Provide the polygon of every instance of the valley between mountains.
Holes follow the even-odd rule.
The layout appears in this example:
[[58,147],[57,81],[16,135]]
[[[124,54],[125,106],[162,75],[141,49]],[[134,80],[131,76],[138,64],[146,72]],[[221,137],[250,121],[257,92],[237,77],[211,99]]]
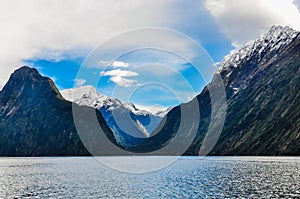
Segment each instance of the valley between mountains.
[[[181,107],[191,108],[196,102],[200,109],[200,119],[195,118],[191,115],[186,116],[185,121],[190,121],[191,127],[197,132],[192,142],[182,154],[178,154],[175,149],[160,153],[154,155],[207,155],[201,149],[209,126],[212,121],[212,105],[208,88],[217,86],[214,79],[191,101],[159,113],[152,113],[148,111],[138,109],[134,104],[100,94],[95,88],[88,86],[59,91],[51,79],[43,76],[36,69],[24,66],[12,73],[9,80],[0,92],[0,156],[82,156],[91,155],[79,135],[73,117],[72,111],[74,107],[87,116],[80,121],[88,138],[95,142],[92,148],[93,155],[107,155],[142,154],[160,149],[171,144],[175,139],[178,147],[185,144],[185,132],[181,132],[181,136],[177,138],[182,114]],[[225,89],[227,109],[225,122],[222,131],[215,144],[211,148],[208,155],[300,155],[300,33],[288,27],[272,26],[269,31],[224,58],[215,74],[221,75]],[[89,113],[94,113],[101,128],[90,121]],[[121,154],[109,149],[111,144],[126,152]],[[108,138],[110,144],[101,141]],[[191,126],[195,122],[200,125]]]

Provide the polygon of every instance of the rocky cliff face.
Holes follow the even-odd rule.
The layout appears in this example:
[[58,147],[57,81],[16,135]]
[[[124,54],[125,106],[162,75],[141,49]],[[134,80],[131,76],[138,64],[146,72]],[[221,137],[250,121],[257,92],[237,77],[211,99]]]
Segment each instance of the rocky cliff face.
[[[72,115],[72,103],[64,100],[51,79],[41,76],[37,70],[24,66],[13,73],[9,80],[0,93],[0,156],[29,156],[74,155],[89,155],[78,135],[75,127]],[[81,107],[82,111],[94,111],[102,128],[110,139],[114,141],[112,133],[106,124],[101,114],[97,111],[87,107]]]
[[[258,39],[247,44],[241,49],[226,57],[221,64],[217,73],[221,75],[225,87],[227,102],[226,121],[220,137],[217,143],[213,148],[209,155],[300,155],[300,97],[299,93],[300,85],[300,33],[288,27],[274,26],[267,33],[262,35]],[[185,153],[187,155],[198,155],[208,128],[210,122],[211,112],[211,101],[208,87],[215,87],[214,78],[193,101],[180,106],[192,107],[191,103],[198,102],[200,109],[200,121],[196,136],[192,144]],[[180,122],[182,113],[179,105],[169,112],[164,119],[166,123],[158,133],[136,149],[136,151],[146,151],[149,149],[158,149],[171,143],[176,135]],[[182,137],[182,143],[178,143],[179,146],[184,143],[184,137]],[[193,117],[190,118],[192,128],[193,121]],[[170,155],[176,155],[171,152]]]

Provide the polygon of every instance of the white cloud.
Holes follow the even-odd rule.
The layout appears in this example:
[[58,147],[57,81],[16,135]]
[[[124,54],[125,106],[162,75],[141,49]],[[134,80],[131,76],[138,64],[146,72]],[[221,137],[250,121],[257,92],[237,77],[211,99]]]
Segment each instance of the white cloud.
[[84,79],[75,79],[75,83],[77,87],[84,85],[86,82],[86,80]]
[[293,4],[293,0],[222,0],[205,0],[205,6],[214,18],[216,22],[221,29],[227,36],[232,42],[233,46],[237,47],[241,46],[250,40],[254,39],[264,32],[273,25],[287,25],[300,31],[300,14],[295,4]]
[[66,56],[81,56],[85,54],[92,48],[114,35],[124,31],[139,27],[152,26],[161,26],[170,25],[176,22],[172,18],[172,11],[169,0],[164,1],[130,0],[115,2],[108,0],[66,0],[62,1],[58,0],[25,0],[12,0],[8,1],[0,0],[0,44],[0,88],[6,82],[10,73],[21,65],[26,60],[36,58],[41,58],[58,61]]
[[137,82],[136,80],[126,78],[119,76],[114,76],[110,78],[111,81],[119,85],[120,86],[127,87],[131,86]]
[[124,77],[129,77],[138,76],[139,74],[135,72],[131,71],[129,71],[117,69],[116,70],[104,71],[101,72],[100,75],[105,76],[111,76],[110,80],[120,86],[127,87],[134,85],[137,81],[132,79],[126,78]]
[[293,2],[297,7],[300,12],[300,0],[294,0]]
[[99,67],[102,68],[110,66],[114,68],[125,68],[129,67],[129,63],[124,62],[120,61],[115,61],[110,64],[110,61],[104,60],[100,60],[99,63]]
[[[136,52],[144,52],[145,54],[152,51],[156,53],[156,54],[167,53],[183,57],[184,59],[191,60],[201,53],[199,53],[201,47],[195,42],[181,33],[164,28],[153,28],[140,28],[125,32],[121,34],[115,36],[95,48],[86,58],[83,66],[88,67],[92,67],[103,68],[109,65],[109,63],[118,58],[133,54],[136,54]],[[123,65],[114,63],[115,67],[127,66],[127,64]],[[145,57],[137,57],[137,59],[147,58]],[[143,59],[142,63],[149,60]]]
[[100,73],[102,76],[114,76],[127,77],[138,76],[138,73],[132,71],[128,71],[124,70],[116,69],[117,70],[103,71]]
[[120,61],[114,61],[111,66],[115,68],[121,67],[126,68],[129,66],[129,63],[127,63]]
[[105,60],[101,60],[100,59],[99,64],[101,68],[103,67],[107,67],[110,62]]

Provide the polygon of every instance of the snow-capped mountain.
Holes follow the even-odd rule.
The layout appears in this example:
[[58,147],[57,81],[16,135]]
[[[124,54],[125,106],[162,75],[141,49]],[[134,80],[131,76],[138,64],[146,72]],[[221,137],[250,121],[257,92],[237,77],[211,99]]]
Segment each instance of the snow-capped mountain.
[[61,91],[61,93],[66,100],[71,101],[77,104],[81,105],[85,105],[93,107],[98,109],[102,107],[105,104],[103,103],[114,104],[110,102],[110,100],[113,100],[115,104],[122,104],[115,99],[108,99],[110,98],[106,96],[98,93],[94,87],[90,86],[83,86],[75,89],[66,89]]
[[[245,46],[238,50],[232,52],[232,53],[225,57],[221,64],[219,66],[217,73],[221,74],[224,80],[225,86],[231,87],[234,91],[235,94],[240,89],[244,89],[247,85],[250,79],[262,70],[262,68],[256,66],[270,63],[274,59],[291,43],[293,42],[295,38],[299,35],[299,32],[287,26],[272,26],[268,31],[255,40],[248,42]],[[239,67],[244,66],[243,69]]]
[[82,105],[93,107],[99,110],[112,130],[117,141],[120,145],[127,148],[138,143],[144,139],[149,137],[150,135],[156,128],[162,120],[162,115],[167,112],[159,113],[159,115],[155,115],[145,110],[140,110],[133,104],[129,102],[122,102],[115,98],[106,96],[101,94],[92,86],[83,86],[78,88],[62,90],[61,93],[64,98],[77,104]]
[[83,86],[73,89],[66,89],[61,91],[61,93],[65,99],[76,103],[80,105],[84,105],[92,107],[99,109],[104,106],[108,106],[108,110],[112,110],[118,108],[123,107],[127,109],[133,113],[137,115],[146,115],[148,114],[156,116],[163,117],[170,109],[171,108],[154,113],[146,110],[142,110],[136,107],[133,103],[127,102],[122,102],[116,98],[110,97],[107,96],[99,93],[93,86],[87,85],[88,86]]

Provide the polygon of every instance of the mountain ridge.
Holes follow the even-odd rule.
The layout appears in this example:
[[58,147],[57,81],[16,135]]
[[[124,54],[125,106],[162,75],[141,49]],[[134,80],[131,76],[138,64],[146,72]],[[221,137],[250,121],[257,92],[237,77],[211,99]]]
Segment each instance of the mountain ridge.
[[[297,31],[287,26],[277,26],[273,25],[266,33],[261,34],[258,38],[247,43],[240,49],[232,52],[223,59],[219,66],[217,73],[221,75],[224,80],[224,85],[226,86],[230,85],[236,92],[239,88],[245,86],[240,84],[237,82],[231,82],[231,77],[236,78],[234,74],[236,70],[243,70],[237,67],[244,64],[251,65],[251,72],[255,72],[255,69],[259,69],[256,66],[259,61],[264,63],[269,62],[277,56],[276,54],[281,52],[282,50],[281,48],[290,44],[300,33]],[[246,78],[250,79],[254,74],[245,73],[245,77],[240,77],[238,78],[245,81]]]
[[[226,117],[224,126],[216,145],[213,145],[209,155],[300,155],[300,120],[300,103],[300,97],[297,91],[300,87],[300,81],[299,77],[300,69],[299,63],[300,49],[300,33],[288,27],[273,26],[269,31],[256,40],[250,42],[243,48],[225,58],[213,79],[192,101],[178,106],[172,109],[164,118],[165,124],[157,134],[146,141],[134,150],[137,152],[147,152],[149,148],[157,150],[168,145],[174,141],[177,135],[177,131],[180,125],[181,111],[181,106],[192,107],[192,103],[198,102],[200,109],[200,118],[197,133],[190,147],[185,151],[184,155],[206,155],[205,151],[201,150],[202,145],[209,127],[211,116],[211,105],[209,87],[219,87],[214,79],[221,75],[225,87],[227,103]],[[249,50],[242,59],[237,59],[245,49]],[[273,36],[277,35],[272,44],[265,39]],[[166,155],[179,155],[169,150]],[[184,141],[177,143],[183,145]],[[285,137],[286,141],[280,138]],[[190,118],[191,123],[194,118]],[[277,132],[273,134],[270,132]]]
[[[283,147],[281,146],[287,144],[288,140],[280,140],[278,136],[286,136],[290,135],[296,137],[300,135],[300,126],[296,124],[294,131],[288,132],[281,127],[276,125],[279,115],[293,110],[289,108],[291,97],[295,97],[297,105],[292,109],[296,110],[299,109],[299,95],[295,95],[295,92],[288,89],[293,86],[296,90],[300,88],[299,79],[299,59],[300,33],[288,27],[276,26],[272,26],[268,32],[263,34],[257,39],[248,43],[245,47],[238,51],[229,58],[225,58],[218,71],[223,79],[227,96],[227,113],[224,127],[220,137],[210,154],[211,155],[291,155],[300,154],[299,146],[300,141],[296,141],[289,147]],[[249,56],[245,55],[244,59],[239,59],[237,64],[228,60],[235,60],[244,49],[250,49]],[[202,145],[199,139],[187,152],[187,154],[197,154],[195,145]],[[290,123],[290,118],[281,118],[281,125],[284,126]],[[285,106],[286,110],[281,110],[282,113],[276,112],[281,106]],[[287,93],[283,93],[279,90],[287,89]],[[299,118],[299,114],[295,113],[294,117]],[[274,134],[269,133],[273,131],[278,133]],[[295,151],[288,149],[293,147]],[[281,128],[282,132],[276,130]],[[280,82],[286,82],[284,85]]]
[[[27,66],[23,66],[15,71],[10,77],[7,83],[0,92],[0,156],[51,156],[74,155],[90,155],[81,140],[77,132],[72,115],[72,108],[77,107],[77,105],[65,100],[61,95],[51,79],[40,75],[37,70]],[[101,114],[97,111],[88,107],[78,107],[83,113],[88,112],[94,113],[106,137],[110,139],[112,143],[116,143],[109,128],[107,126]],[[99,132],[89,120],[89,118],[81,118],[85,125],[83,127],[91,130],[89,133]],[[110,151],[103,150],[107,146],[99,147],[95,146],[95,151],[104,155]]]

